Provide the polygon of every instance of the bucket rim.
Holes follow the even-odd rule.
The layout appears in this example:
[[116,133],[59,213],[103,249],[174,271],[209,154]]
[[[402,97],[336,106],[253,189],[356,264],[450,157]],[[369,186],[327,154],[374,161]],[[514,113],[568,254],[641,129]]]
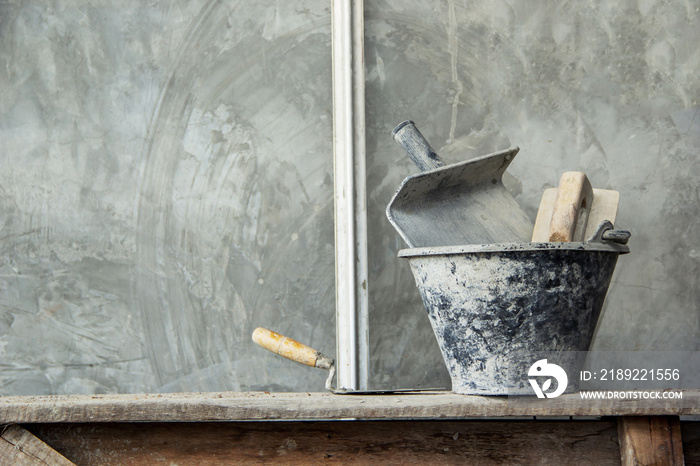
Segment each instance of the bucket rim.
[[525,252],[562,251],[585,251],[606,252],[620,254],[625,254],[629,253],[629,249],[626,245],[610,242],[586,241],[588,242],[538,242],[516,243],[472,244],[467,245],[445,246],[425,247],[401,249],[398,253],[398,257],[407,258],[422,256],[453,255],[463,254]]

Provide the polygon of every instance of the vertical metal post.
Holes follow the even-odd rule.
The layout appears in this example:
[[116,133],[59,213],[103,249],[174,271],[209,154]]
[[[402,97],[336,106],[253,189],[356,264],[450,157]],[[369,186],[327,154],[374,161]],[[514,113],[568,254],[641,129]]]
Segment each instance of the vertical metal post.
[[349,389],[367,389],[369,384],[367,266],[366,180],[365,157],[364,70],[364,29],[362,0],[332,0],[333,116],[335,238],[336,252],[335,260],[336,278],[336,323],[338,387]]

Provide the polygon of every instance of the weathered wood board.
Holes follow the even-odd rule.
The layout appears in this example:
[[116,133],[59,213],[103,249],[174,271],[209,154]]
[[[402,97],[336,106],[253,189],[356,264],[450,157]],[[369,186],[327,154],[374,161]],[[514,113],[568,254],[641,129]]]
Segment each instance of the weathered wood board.
[[171,422],[253,420],[314,420],[459,419],[481,417],[671,415],[700,415],[700,390],[684,390],[682,399],[633,400],[627,399],[585,400],[577,393],[565,394],[556,398],[540,400],[534,397],[477,396],[459,395],[449,392],[421,392],[414,394],[390,395],[335,395],[328,393],[289,393],[241,392],[110,395],[76,395],[0,397],[0,423],[93,422]]
[[651,465],[663,465],[680,466],[684,465],[683,448],[681,433],[680,422],[677,417],[667,416],[640,416],[634,417],[627,416],[618,418],[618,435],[620,446],[622,466]]
[[74,464],[27,430],[17,424],[1,427],[0,430],[0,465],[25,466],[49,465],[56,466],[68,466]]
[[32,425],[32,431],[69,458],[81,465],[129,464],[134,465],[171,464],[185,465],[244,464],[315,464],[327,461],[339,464],[543,464],[571,464],[620,465],[620,454],[614,421],[514,421],[508,422],[486,421],[360,421],[350,422],[158,423]]

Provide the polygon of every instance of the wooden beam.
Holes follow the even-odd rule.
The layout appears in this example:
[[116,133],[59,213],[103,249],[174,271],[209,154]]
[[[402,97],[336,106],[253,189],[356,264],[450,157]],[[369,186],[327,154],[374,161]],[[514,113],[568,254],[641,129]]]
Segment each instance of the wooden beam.
[[635,417],[627,416],[618,418],[618,433],[622,466],[684,465],[683,445],[682,443],[680,422],[678,416],[639,416]]
[[28,426],[34,433],[78,464],[124,464],[141,465],[162,464],[195,465],[224,464],[315,464],[327,461],[342,464],[539,464],[576,464],[619,465],[619,446],[616,442],[616,421],[358,421],[354,422],[286,422],[82,424],[49,424]]
[[416,394],[390,395],[335,395],[328,393],[283,393],[249,392],[108,395],[73,395],[0,397],[0,423],[95,422],[162,422],[282,420],[312,420],[463,419],[473,417],[558,416],[700,415],[700,390],[685,390],[682,399],[637,400],[629,399],[584,400],[576,393],[543,400],[533,397],[494,397],[457,395],[451,392],[423,392]]
[[62,466],[66,466],[74,464],[31,433],[18,425],[9,425],[0,429],[0,464],[4,465],[23,466],[49,465]]

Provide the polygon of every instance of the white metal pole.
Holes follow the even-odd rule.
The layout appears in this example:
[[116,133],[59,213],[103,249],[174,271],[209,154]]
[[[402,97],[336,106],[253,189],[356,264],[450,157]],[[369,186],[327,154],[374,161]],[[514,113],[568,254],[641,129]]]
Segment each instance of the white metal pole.
[[332,0],[333,113],[335,239],[336,251],[335,261],[336,277],[336,323],[338,388],[367,389],[369,384],[367,253],[366,203],[364,85],[364,29],[362,0]]

